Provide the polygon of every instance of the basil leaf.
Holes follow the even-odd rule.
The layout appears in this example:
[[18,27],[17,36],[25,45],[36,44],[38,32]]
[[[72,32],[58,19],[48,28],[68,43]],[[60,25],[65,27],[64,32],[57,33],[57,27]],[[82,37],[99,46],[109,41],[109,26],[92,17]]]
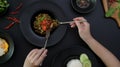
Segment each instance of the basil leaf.
[[109,7],[111,8],[106,12],[105,16],[107,17],[111,17],[116,10],[116,8]]

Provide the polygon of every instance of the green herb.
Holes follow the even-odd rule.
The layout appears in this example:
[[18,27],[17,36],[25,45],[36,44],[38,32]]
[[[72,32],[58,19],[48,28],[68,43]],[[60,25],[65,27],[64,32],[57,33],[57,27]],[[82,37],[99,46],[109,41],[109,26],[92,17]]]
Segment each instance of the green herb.
[[8,4],[7,0],[0,0],[0,12],[4,12],[6,9],[7,8],[9,7],[9,2]]
[[40,22],[42,22],[44,20],[45,16],[44,14],[43,16],[37,19],[37,23],[39,26]]
[[45,16],[44,14],[40,19],[40,23],[41,22],[44,20]]
[[106,12],[105,16],[107,17],[111,17],[114,13],[116,10],[116,8],[109,7],[111,8]]

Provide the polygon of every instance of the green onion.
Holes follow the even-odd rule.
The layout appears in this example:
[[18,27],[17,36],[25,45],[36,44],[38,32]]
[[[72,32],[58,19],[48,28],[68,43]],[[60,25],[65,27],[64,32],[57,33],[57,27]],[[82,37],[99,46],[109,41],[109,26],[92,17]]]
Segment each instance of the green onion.
[[45,16],[44,14],[40,19],[40,23],[41,22],[44,20]]

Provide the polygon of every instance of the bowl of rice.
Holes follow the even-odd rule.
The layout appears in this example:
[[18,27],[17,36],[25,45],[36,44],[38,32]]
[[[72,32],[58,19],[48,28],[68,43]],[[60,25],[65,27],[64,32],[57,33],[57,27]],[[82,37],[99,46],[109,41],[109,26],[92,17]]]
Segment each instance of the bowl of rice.
[[6,54],[8,52],[9,46],[6,40],[1,38],[0,39],[0,56],[2,56]]
[[9,34],[6,33],[0,30],[0,64],[7,62],[12,56],[14,51],[14,43],[12,39],[9,35]]

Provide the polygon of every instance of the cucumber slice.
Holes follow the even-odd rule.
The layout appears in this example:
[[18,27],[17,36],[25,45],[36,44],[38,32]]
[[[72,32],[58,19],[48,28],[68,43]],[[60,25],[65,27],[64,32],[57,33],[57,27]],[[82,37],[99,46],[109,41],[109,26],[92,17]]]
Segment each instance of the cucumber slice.
[[86,60],[89,60],[88,56],[86,55],[88,54],[84,54],[84,53],[80,55],[80,61],[83,62]]
[[89,60],[87,60],[82,63],[83,67],[92,67],[91,61]]

